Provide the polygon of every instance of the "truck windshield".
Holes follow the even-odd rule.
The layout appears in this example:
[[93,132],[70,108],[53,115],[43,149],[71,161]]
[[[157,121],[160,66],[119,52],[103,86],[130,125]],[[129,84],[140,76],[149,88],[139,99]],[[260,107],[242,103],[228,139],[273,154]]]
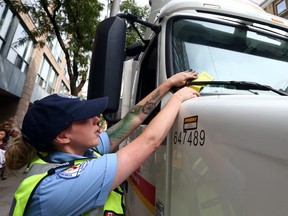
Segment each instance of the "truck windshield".
[[236,23],[232,24],[216,23],[201,20],[179,19],[173,22],[172,38],[173,56],[173,71],[178,72],[191,68],[200,73],[204,71],[208,73],[213,79],[213,81],[240,81],[255,82],[263,85],[267,85],[273,88],[281,91],[288,92],[288,40],[282,36],[262,29],[257,29],[251,26],[241,25]]

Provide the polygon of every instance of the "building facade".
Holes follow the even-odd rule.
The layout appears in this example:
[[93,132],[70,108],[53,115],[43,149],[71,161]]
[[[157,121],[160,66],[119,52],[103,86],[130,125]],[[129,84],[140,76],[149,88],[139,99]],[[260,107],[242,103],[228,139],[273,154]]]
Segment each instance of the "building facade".
[[43,97],[53,93],[58,93],[69,94],[69,78],[66,69],[66,63],[64,53],[56,39],[51,43],[47,43],[43,48],[35,47],[35,41],[32,40],[20,46],[18,42],[21,37],[35,27],[28,14],[17,14],[10,6],[2,1],[0,1],[0,15],[1,19],[0,26],[0,109],[0,124],[8,120],[16,126],[21,127],[23,118],[30,104]]
[[288,10],[287,6],[288,4],[288,0],[264,0],[260,5],[266,12],[282,17],[288,19]]

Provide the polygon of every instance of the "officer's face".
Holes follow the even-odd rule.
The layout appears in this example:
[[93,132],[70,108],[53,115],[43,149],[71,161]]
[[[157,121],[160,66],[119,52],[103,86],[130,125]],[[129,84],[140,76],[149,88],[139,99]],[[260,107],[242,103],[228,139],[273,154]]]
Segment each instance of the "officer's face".
[[83,150],[84,152],[88,149],[92,147],[97,146],[99,142],[98,138],[100,133],[99,130],[100,129],[98,125],[100,118],[97,116],[94,117],[86,120],[76,121],[71,124],[68,130],[68,133],[71,147],[79,148]]

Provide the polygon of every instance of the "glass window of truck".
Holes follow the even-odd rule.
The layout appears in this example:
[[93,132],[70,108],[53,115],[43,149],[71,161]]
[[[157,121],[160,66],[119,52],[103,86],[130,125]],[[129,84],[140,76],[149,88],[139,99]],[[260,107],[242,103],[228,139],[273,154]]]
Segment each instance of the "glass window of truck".
[[268,85],[278,90],[284,91],[288,92],[288,78],[287,74],[288,60],[288,45],[286,37],[275,32],[269,31],[262,28],[258,28],[254,26],[236,22],[229,20],[218,22],[208,20],[194,20],[182,17],[174,19],[171,23],[172,28],[167,28],[172,34],[170,42],[170,47],[172,47],[173,68],[173,72],[183,71],[191,68],[195,70],[199,73],[206,70],[216,81],[243,81],[256,82],[263,85]]

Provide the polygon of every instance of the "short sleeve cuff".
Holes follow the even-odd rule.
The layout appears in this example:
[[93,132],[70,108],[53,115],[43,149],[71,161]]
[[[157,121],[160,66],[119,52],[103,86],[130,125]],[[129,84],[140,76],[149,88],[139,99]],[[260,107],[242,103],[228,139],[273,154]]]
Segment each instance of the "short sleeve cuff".
[[110,140],[107,133],[106,132],[102,132],[99,136],[99,145],[97,147],[98,152],[103,155],[104,154],[106,154],[110,152]]
[[106,161],[106,172],[104,178],[102,189],[99,195],[98,200],[98,204],[100,204],[104,205],[109,194],[116,175],[117,165],[117,154],[115,153],[110,153],[112,154],[107,154],[102,156],[101,159],[107,160]]

